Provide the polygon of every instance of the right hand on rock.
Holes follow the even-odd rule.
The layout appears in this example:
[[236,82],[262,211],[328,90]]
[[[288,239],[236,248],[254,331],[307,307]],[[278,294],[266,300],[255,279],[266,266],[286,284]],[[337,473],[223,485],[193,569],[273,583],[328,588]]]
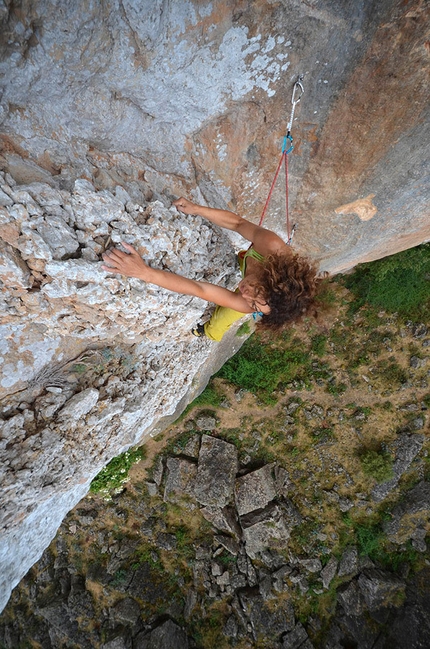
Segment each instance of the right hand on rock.
[[180,198],[173,202],[173,204],[176,208],[179,211],[186,214],[196,214],[197,212],[197,205],[188,200],[183,197],[180,197]]

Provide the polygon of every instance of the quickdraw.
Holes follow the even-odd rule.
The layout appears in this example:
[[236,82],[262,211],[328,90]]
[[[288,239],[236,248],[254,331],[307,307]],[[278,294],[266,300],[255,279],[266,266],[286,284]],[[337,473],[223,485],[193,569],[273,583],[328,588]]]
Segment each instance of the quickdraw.
[[304,75],[299,75],[294,85],[291,100],[292,107],[289,121],[287,125],[287,131],[283,141],[281,158],[278,165],[269,193],[258,225],[262,226],[263,221],[283,162],[285,161],[286,198],[286,212],[287,234],[288,239],[286,243],[290,246],[296,229],[296,224],[290,229],[289,215],[288,184],[288,154],[294,150],[293,139],[291,135],[291,130],[293,122],[296,105],[299,103],[304,92],[304,88],[302,83]]

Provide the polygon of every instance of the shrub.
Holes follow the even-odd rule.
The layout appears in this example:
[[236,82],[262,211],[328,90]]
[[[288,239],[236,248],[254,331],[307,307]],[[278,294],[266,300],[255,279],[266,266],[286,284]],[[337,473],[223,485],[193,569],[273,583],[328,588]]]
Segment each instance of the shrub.
[[326,351],[326,347],[327,339],[325,335],[321,334],[314,336],[311,340],[311,351],[316,355],[320,357],[324,355]]
[[368,476],[373,477],[378,482],[383,482],[392,478],[393,476],[393,461],[390,454],[382,450],[378,451],[369,449],[360,454],[360,460],[363,472]]

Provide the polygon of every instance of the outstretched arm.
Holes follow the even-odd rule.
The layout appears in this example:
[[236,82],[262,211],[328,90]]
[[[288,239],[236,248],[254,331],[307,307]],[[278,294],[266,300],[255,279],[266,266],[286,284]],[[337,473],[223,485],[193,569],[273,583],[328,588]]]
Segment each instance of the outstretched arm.
[[190,279],[170,272],[151,268],[143,260],[131,244],[121,243],[129,253],[125,253],[117,249],[110,250],[102,255],[105,263],[101,268],[110,273],[118,273],[130,277],[134,277],[172,291],[201,298],[209,302],[234,309],[242,313],[249,313],[253,311],[240,294],[231,291],[213,284]]
[[264,256],[277,252],[283,251],[288,248],[284,242],[278,235],[271,231],[254,224],[249,221],[230,211],[202,206],[193,203],[182,197],[172,203],[180,211],[186,214],[197,214],[219,226],[237,232],[246,239],[253,243],[255,249]]

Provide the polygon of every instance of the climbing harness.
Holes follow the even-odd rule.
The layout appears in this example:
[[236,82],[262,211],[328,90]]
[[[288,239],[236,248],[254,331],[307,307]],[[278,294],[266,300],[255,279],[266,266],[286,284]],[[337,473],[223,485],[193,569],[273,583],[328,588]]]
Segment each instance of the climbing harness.
[[288,198],[288,155],[293,149],[293,139],[291,135],[291,131],[296,105],[299,103],[304,92],[304,88],[302,82],[305,75],[299,75],[294,85],[291,100],[292,107],[289,121],[287,125],[287,131],[283,141],[281,157],[261,216],[259,223],[261,227],[275,186],[283,162],[285,162],[286,199],[286,213],[287,235],[288,239],[286,243],[290,246],[296,229],[296,223],[290,230]]

